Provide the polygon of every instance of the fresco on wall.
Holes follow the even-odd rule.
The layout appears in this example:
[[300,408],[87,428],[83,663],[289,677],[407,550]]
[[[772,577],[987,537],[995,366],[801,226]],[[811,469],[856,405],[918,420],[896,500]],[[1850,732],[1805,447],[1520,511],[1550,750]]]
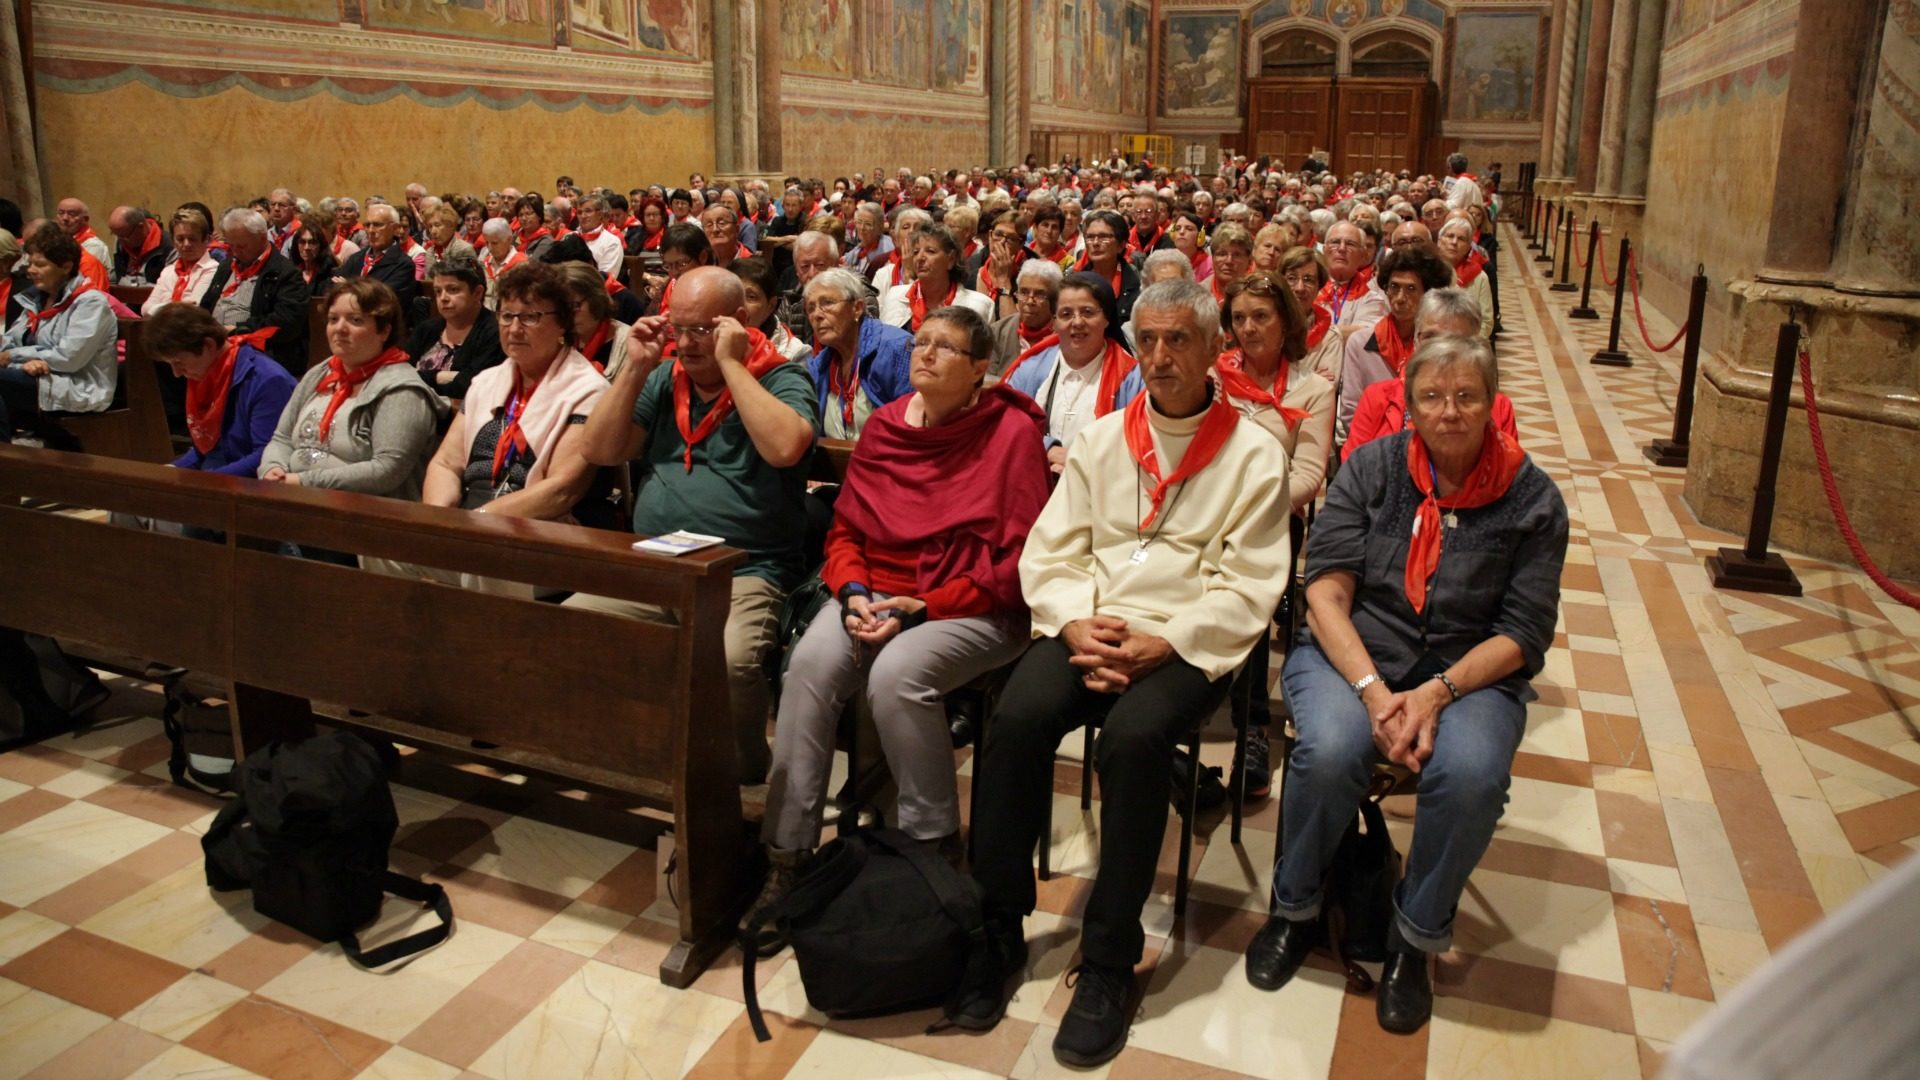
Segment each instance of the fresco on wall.
[[984,0],[932,0],[932,86],[937,89],[958,89],[973,86],[984,86]]
[[865,19],[859,31],[862,42],[862,77],[868,81],[906,87],[924,87],[928,85],[930,19],[928,0],[869,0],[863,11]]
[[632,39],[629,8],[623,0],[569,0],[569,19],[574,42],[578,46],[610,45],[629,47]]
[[1404,18],[1425,22],[1437,29],[1444,26],[1448,12],[1433,0],[1266,0],[1252,10],[1249,22],[1250,27],[1258,28],[1274,20],[1285,18],[1315,19],[1325,21],[1340,29],[1350,31],[1370,20]]
[[1681,40],[1694,34],[1708,26],[1713,21],[1715,0],[1669,0],[1664,47],[1669,47]]
[[1529,121],[1535,118],[1536,91],[1539,75],[1544,17],[1536,12],[1480,12],[1460,13],[1453,30],[1450,60],[1448,119],[1473,122]]
[[554,10],[547,0],[364,0],[365,23],[369,28],[418,31],[477,39],[550,46],[554,38]]
[[[336,24],[344,20],[358,22],[358,12],[343,13],[342,0],[281,0],[275,6],[274,17],[278,19],[315,21]],[[173,0],[172,7],[198,11],[209,11],[257,16],[260,12],[259,0]]]
[[783,0],[781,9],[783,53],[785,69],[804,74],[846,77],[852,76],[854,0]]
[[1233,13],[1173,14],[1166,18],[1163,46],[1163,115],[1230,116],[1237,114],[1239,77],[1238,46],[1239,16]]
[[1056,36],[1056,16],[1054,0],[1023,0],[1029,5],[1029,25],[1032,29],[1032,60],[1030,79],[1032,97],[1037,102],[1052,102],[1054,98],[1054,84],[1053,80]]
[[1144,115],[1148,109],[1149,91],[1148,81],[1150,8],[1146,4],[1128,3],[1124,15],[1125,25],[1122,63],[1123,78],[1122,107],[1129,114]]
[[699,0],[634,0],[634,48],[642,55],[658,55],[674,59],[697,60],[704,54],[703,43],[707,37],[705,30],[705,11]]

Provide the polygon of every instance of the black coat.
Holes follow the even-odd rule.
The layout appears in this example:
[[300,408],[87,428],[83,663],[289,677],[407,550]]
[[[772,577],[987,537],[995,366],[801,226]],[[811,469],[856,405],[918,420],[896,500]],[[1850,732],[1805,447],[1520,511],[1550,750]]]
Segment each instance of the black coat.
[[117,283],[130,274],[138,274],[149,285],[157,281],[159,274],[173,257],[174,251],[171,239],[163,235],[157,247],[135,265],[131,265],[130,253],[124,246],[117,246],[114,256],[112,270],[112,280]]
[[[451,362],[455,376],[451,382],[442,385],[428,379],[428,385],[441,395],[453,400],[466,397],[472,378],[482,371],[498,364],[505,359],[500,339],[497,320],[493,312],[483,309],[465,339],[453,352]],[[438,340],[445,326],[445,320],[437,315],[415,326],[406,344],[406,351],[416,363]]]
[[[267,344],[265,351],[292,372],[303,372],[307,367],[308,316],[306,308],[311,291],[298,267],[291,260],[273,250],[259,275],[250,303],[248,317],[234,328],[239,333],[250,333],[268,326],[279,327],[278,331]],[[199,301],[204,310],[212,313],[233,272],[233,261],[223,261]]]
[[339,277],[348,278],[366,276],[387,284],[398,295],[401,312],[411,315],[416,301],[422,295],[413,260],[398,242],[391,242],[370,268],[366,265],[370,249],[364,248],[343,263],[339,272]]

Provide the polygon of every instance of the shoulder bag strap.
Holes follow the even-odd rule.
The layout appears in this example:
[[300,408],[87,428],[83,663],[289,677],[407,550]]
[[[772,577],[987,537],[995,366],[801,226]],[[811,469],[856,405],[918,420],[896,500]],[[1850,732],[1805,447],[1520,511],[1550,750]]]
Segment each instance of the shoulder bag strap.
[[384,891],[431,908],[440,919],[440,924],[367,951],[361,949],[356,935],[350,932],[342,936],[339,942],[350,960],[362,968],[378,968],[433,947],[446,939],[452,931],[454,918],[450,902],[442,886],[427,883],[389,871],[382,871],[381,884]]
[[941,903],[943,910],[976,941],[984,935],[983,913],[977,896],[970,895],[965,888],[966,880],[937,854],[921,843],[896,830],[871,830],[866,835],[871,841],[905,858],[919,874]]
[[867,847],[857,842],[837,841],[826,859],[818,859],[785,896],[754,914],[741,929],[738,942],[743,955],[742,988],[751,1027],[758,1041],[767,1043],[772,1037],[759,1006],[755,976],[758,955],[757,938],[760,930],[769,922],[784,923],[797,913],[813,910],[844,890],[864,868],[868,855]]

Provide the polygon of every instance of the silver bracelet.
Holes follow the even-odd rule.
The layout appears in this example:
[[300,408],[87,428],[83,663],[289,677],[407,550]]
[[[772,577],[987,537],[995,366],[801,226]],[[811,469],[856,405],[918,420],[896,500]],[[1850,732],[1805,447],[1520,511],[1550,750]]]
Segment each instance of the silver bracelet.
[[1450,694],[1452,701],[1457,701],[1461,698],[1461,693],[1456,684],[1443,672],[1434,674],[1433,679],[1441,681]]
[[1350,684],[1357,697],[1361,696],[1367,688],[1381,680],[1377,672],[1373,672]]

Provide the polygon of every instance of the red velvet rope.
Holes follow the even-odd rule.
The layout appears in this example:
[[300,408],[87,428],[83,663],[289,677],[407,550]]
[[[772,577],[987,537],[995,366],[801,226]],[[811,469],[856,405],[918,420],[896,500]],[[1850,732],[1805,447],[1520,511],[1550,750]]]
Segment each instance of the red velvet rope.
[[1840,496],[1824,442],[1822,426],[1816,401],[1809,352],[1803,345],[1799,353],[1798,363],[1812,445],[1827,500],[1841,534],[1859,568],[1891,598],[1915,610],[1920,610],[1920,597],[1900,586],[1881,570],[1866,550],[1853,526]]
[[1648,347],[1655,353],[1664,353],[1669,351],[1685,337],[1691,326],[1683,325],[1672,339],[1663,346],[1653,344],[1641,307],[1641,299],[1637,275],[1635,271],[1637,253],[1630,248],[1628,262],[1625,271],[1633,294],[1634,310],[1641,334]]

